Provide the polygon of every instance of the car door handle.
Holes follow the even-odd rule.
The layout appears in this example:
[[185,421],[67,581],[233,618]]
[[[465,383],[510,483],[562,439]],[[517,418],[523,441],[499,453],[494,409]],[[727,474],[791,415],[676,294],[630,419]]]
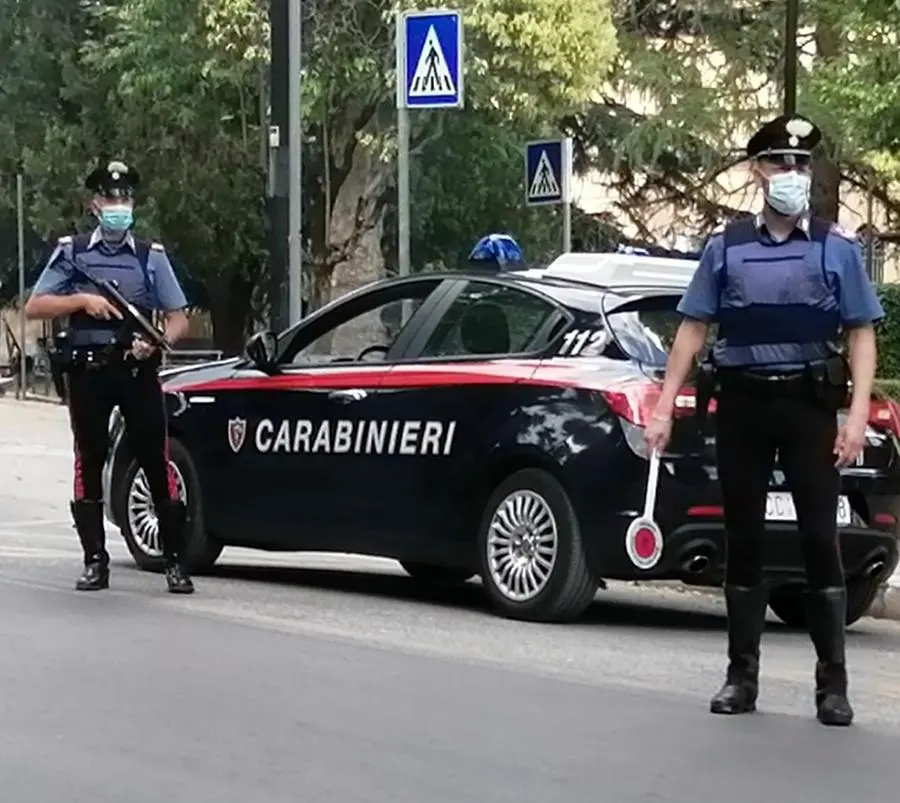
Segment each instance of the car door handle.
[[367,395],[366,391],[362,389],[347,389],[343,390],[337,390],[333,391],[328,394],[329,399],[346,403],[363,400]]

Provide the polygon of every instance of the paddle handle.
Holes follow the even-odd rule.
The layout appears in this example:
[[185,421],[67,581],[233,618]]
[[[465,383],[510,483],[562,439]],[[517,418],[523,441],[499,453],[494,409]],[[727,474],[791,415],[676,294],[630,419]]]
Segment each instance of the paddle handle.
[[660,460],[658,452],[654,450],[651,454],[649,461],[649,473],[644,506],[643,518],[653,521],[657,492],[660,464]]

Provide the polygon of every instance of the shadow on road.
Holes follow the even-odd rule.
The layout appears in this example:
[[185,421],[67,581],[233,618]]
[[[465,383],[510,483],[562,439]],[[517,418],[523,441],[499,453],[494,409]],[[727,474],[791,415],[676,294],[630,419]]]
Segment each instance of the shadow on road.
[[[225,579],[303,587],[455,608],[493,615],[479,581],[475,580],[459,585],[446,585],[418,580],[404,575],[344,569],[307,568],[284,566],[254,566],[229,564],[214,567],[206,576]],[[592,605],[577,622],[569,623],[570,627],[599,626],[645,627],[651,629],[684,630],[725,630],[724,612],[713,612],[687,608],[681,604],[668,606],[662,601],[655,604],[616,598],[601,591]]]
[[[447,584],[418,580],[407,575],[355,569],[343,569],[225,564],[216,566],[203,574],[208,577],[352,594],[459,609],[494,616],[478,579],[461,584]],[[726,631],[725,605],[711,597],[670,595],[665,596],[651,586],[644,589],[633,589],[634,596],[645,595],[643,599],[623,599],[621,591],[599,591],[594,603],[577,621],[554,627],[619,627],[674,631]],[[766,633],[807,635],[804,630],[790,627],[770,616],[766,626]],[[870,637],[881,638],[878,634],[866,632],[864,620],[848,630],[848,641],[867,641]],[[123,567],[136,568],[132,562],[122,562]]]

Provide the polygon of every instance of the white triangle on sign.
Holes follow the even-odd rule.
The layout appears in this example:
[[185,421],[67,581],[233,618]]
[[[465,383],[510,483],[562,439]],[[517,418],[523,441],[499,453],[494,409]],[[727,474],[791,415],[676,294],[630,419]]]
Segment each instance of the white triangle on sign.
[[432,25],[428,30],[409,89],[409,96],[418,98],[443,97],[456,94],[456,88],[449,67],[434,26]]
[[543,150],[539,159],[532,183],[529,189],[529,199],[552,198],[560,196],[561,190],[559,183],[554,173],[553,167],[545,150]]

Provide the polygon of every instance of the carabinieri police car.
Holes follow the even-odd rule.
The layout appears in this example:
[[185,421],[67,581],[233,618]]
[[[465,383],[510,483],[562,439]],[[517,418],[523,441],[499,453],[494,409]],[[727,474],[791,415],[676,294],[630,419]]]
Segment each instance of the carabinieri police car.
[[[659,530],[628,526],[642,514],[649,460],[643,433],[679,318],[675,307],[696,266],[696,261],[621,254],[566,254],[545,268],[493,273],[421,274],[379,282],[342,297],[280,334],[261,332],[249,340],[245,357],[161,372],[169,419],[171,471],[189,510],[189,561],[195,573],[211,568],[225,545],[284,551],[329,551],[395,558],[411,576],[426,582],[463,582],[478,574],[492,603],[504,616],[539,621],[574,620],[590,604],[605,580],[678,580],[697,585],[721,585],[725,553],[721,501],[714,464],[713,417],[699,424],[690,387],[680,396],[670,452],[662,458],[655,517]],[[867,445],[858,464],[845,470],[837,522],[849,591],[849,621],[861,617],[898,561],[897,522],[900,487],[899,410],[888,400],[873,399]],[[114,413],[110,426],[112,447],[104,478],[108,518],[119,528],[138,566],[155,571],[161,563],[157,525],[145,478],[133,459],[121,418]],[[772,584],[771,607],[787,623],[803,624],[801,592],[804,578],[794,507],[781,470],[775,469],[767,507],[766,570]]]

